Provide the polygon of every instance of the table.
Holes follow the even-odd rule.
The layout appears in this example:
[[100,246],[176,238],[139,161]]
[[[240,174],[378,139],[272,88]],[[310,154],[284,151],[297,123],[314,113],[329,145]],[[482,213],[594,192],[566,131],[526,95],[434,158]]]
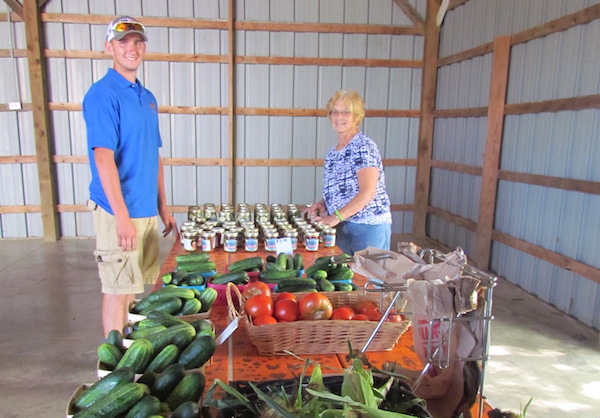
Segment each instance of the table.
[[[275,379],[288,379],[298,377],[304,366],[304,358],[309,357],[314,363],[319,363],[324,374],[340,374],[348,364],[346,358],[347,353],[303,356],[299,358],[284,355],[262,356],[251,342],[245,330],[241,327],[224,343],[217,348],[210,362],[205,368],[206,386],[209,387],[216,378],[226,382],[235,381],[261,381]],[[367,353],[367,357],[374,366],[380,367],[386,362],[395,362],[400,366],[408,369],[421,370],[423,365],[413,348],[412,328],[409,328],[400,338],[393,350]],[[230,263],[253,256],[265,257],[270,254],[275,255],[275,252],[266,252],[261,245],[258,251],[253,253],[240,249],[236,252],[226,252],[220,247],[211,252],[211,260],[215,262],[217,271],[222,273]],[[321,246],[317,252],[306,251],[300,243],[296,251],[302,254],[305,266],[311,266],[319,256],[331,256],[341,254],[341,250],[337,247],[327,248]],[[180,242],[176,240],[161,270],[154,289],[162,287],[161,277],[165,273],[174,271],[176,266],[175,256],[186,253]],[[227,306],[213,306],[209,319],[214,323],[217,336],[228,326],[228,313]],[[358,285],[366,279],[358,274],[354,279]],[[472,407],[472,416],[478,416],[478,403]],[[490,409],[484,401],[484,417]],[[309,375],[312,371],[312,365],[308,370]]]

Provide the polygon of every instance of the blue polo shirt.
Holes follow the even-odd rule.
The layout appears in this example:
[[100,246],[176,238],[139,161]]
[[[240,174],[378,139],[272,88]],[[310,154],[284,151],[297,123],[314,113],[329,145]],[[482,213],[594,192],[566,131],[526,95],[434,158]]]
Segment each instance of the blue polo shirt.
[[134,85],[111,67],[104,77],[92,85],[86,94],[83,103],[83,114],[87,128],[88,153],[92,177],[90,185],[90,198],[108,212],[114,215],[100,181],[94,157],[94,148],[101,147],[114,151],[115,161],[118,169],[123,195],[131,217],[136,218],[156,216],[158,212],[158,171],[159,149],[162,145],[158,123],[158,107],[154,95],[140,84],[138,79]]

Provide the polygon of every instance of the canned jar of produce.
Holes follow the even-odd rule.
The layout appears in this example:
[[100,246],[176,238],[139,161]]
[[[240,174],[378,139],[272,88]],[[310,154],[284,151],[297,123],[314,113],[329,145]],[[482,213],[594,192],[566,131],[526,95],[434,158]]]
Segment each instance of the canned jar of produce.
[[336,244],[336,229],[334,228],[325,228],[322,233],[323,239],[323,243],[324,247],[330,248],[335,246]]
[[234,231],[225,231],[224,235],[225,239],[224,246],[224,250],[227,252],[235,252],[237,251],[238,243],[238,232]]
[[264,236],[265,250],[268,251],[276,251],[276,242],[279,237],[279,235],[277,231],[266,231],[265,233],[264,231]]
[[318,231],[314,230],[308,230],[304,232],[304,241],[305,249],[308,251],[318,251],[319,248],[320,234]]
[[210,231],[203,231],[200,236],[201,243],[201,247],[202,251],[206,252],[210,252],[213,251],[216,247],[216,235],[214,232]]
[[294,229],[286,229],[284,232],[284,237],[289,237],[291,242],[292,248],[295,251],[297,249],[298,239],[298,231]]
[[245,242],[245,251],[250,252],[256,252],[258,249],[258,237],[259,235],[258,230],[246,230],[245,233],[244,244]]

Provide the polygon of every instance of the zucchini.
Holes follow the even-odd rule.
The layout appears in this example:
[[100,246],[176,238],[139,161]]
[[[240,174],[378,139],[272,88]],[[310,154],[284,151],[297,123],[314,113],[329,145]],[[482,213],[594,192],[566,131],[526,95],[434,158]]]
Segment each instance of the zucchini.
[[97,348],[97,353],[99,361],[105,365],[106,365],[109,370],[114,370],[123,356],[123,352],[114,345],[110,343],[103,343]]
[[208,262],[210,259],[210,253],[206,252],[200,252],[196,253],[189,253],[177,255],[175,258],[177,264],[189,262],[194,262],[199,263]]
[[166,368],[165,370],[156,377],[154,384],[150,387],[150,392],[160,400],[164,402],[172,391],[183,378],[185,375],[185,369],[181,364],[175,363]]
[[224,285],[230,282],[236,284],[236,285],[248,283],[249,279],[248,273],[244,271],[240,271],[236,272],[231,272],[223,274],[219,276],[213,276],[210,280],[211,283],[217,285]]
[[202,305],[201,301],[196,298],[191,298],[193,299],[186,299],[181,310],[176,314],[180,316],[185,315],[191,315],[195,314],[199,312],[202,306]]
[[136,373],[143,373],[153,357],[154,350],[151,342],[146,339],[139,339],[133,341],[133,342],[126,351],[116,367],[118,369],[125,367],[131,368]]
[[280,271],[274,270],[265,270],[259,273],[259,279],[267,283],[278,283],[281,279],[297,277],[297,271],[292,269],[293,270],[284,270]]
[[170,410],[175,410],[182,404],[189,401],[198,402],[204,390],[206,380],[204,375],[197,371],[191,373],[184,376],[169,395],[166,400],[166,401],[169,406]]
[[161,311],[166,312],[170,314],[174,314],[179,312],[183,306],[183,302],[181,298],[177,297],[170,297],[172,298],[162,299],[152,304],[138,313],[141,315],[148,315],[149,312],[154,311]]
[[151,372],[160,373],[164,371],[167,367],[176,362],[180,355],[180,351],[176,344],[169,344],[155,356],[147,367],[145,372]]
[[159,414],[161,411],[160,400],[152,395],[147,395],[140,399],[127,413],[124,418],[146,418],[153,415]]
[[191,369],[198,368],[205,364],[213,355],[216,349],[216,344],[214,336],[204,334],[204,335],[199,336],[190,343],[180,355],[178,361],[185,369]]
[[118,385],[96,402],[75,414],[73,418],[88,418],[111,417],[115,417],[131,408],[134,405],[145,395],[145,385],[131,382]]
[[247,271],[257,268],[259,269],[263,267],[264,262],[262,257],[256,256],[236,261],[230,264],[229,264],[227,268],[228,272]]
[[96,382],[84,391],[75,399],[74,404],[75,409],[78,410],[88,407],[103,397],[108,391],[121,384],[133,382],[135,375],[133,369],[124,367],[108,374]]
[[178,406],[173,412],[170,418],[198,418],[200,415],[200,410],[198,402],[190,401],[185,401]]
[[139,313],[158,301],[175,297],[185,299],[194,298],[194,293],[191,289],[179,288],[175,286],[170,286],[170,285],[159,289],[151,293],[139,301],[133,306],[132,313]]

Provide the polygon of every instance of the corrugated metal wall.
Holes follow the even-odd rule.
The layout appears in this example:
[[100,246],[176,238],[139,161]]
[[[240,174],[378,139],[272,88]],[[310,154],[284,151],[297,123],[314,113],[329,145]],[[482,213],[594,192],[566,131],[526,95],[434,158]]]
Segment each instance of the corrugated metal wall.
[[[356,89],[364,98],[368,109],[419,109],[421,69],[301,65],[236,64],[234,82],[237,107],[323,108],[333,92],[339,88]],[[422,36],[248,31],[236,31],[235,54],[242,55],[304,57],[367,58],[422,60]],[[326,118],[287,116],[239,116],[235,118],[236,158],[322,158],[337,139]],[[413,25],[393,0],[241,0],[234,3],[236,20],[404,25]],[[228,107],[228,64],[146,61],[138,74],[141,81],[156,95],[159,105]],[[308,203],[317,199],[321,191],[322,168],[310,167],[237,167],[234,193],[236,202],[257,203]],[[228,117],[220,115],[163,114],[160,118],[164,157],[185,158],[228,158]],[[51,0],[44,10],[49,13],[214,19],[227,20],[229,3],[224,0],[119,1],[107,2],[72,0]],[[228,169],[220,166],[168,166],[165,171],[169,205],[190,205],[208,202],[228,202]],[[50,102],[79,104],[91,84],[103,76],[112,62],[104,59],[48,58]],[[227,30],[149,27],[148,52],[225,55],[229,52]],[[401,159],[416,158],[418,118],[372,118],[365,119],[362,129],[377,142],[384,158]],[[49,22],[44,24],[48,49],[104,51],[105,24],[68,24]],[[0,164],[3,186],[0,192],[0,205],[40,205],[35,162],[30,164]],[[0,112],[2,156],[35,154],[31,112]],[[80,111],[51,111],[57,155],[86,156],[85,125]],[[57,166],[59,205],[82,205],[88,197],[89,168],[86,163],[59,162]],[[1,81],[0,102],[30,101],[26,58],[0,58]],[[416,167],[393,166],[385,169],[392,204],[413,204]],[[0,214],[0,237],[40,237],[43,233],[40,213]],[[93,236],[90,214],[83,212],[61,212],[61,236]],[[10,32],[14,34],[14,48],[26,48],[23,23],[0,22],[0,48],[11,49]],[[412,212],[395,212],[393,233],[411,233]],[[413,5],[424,17],[426,2],[411,0]],[[14,82],[23,90],[20,98],[14,92]],[[7,4],[0,2],[0,12],[8,12]],[[180,213],[175,215],[180,223],[187,215]],[[20,73],[15,75],[15,61]]]
[[[600,267],[600,196],[500,180],[494,228],[499,231],[595,267]],[[511,171],[600,182],[600,109],[505,116],[505,121],[500,168]],[[600,93],[600,19],[592,22],[512,47],[511,52],[507,103],[520,103],[573,97]],[[495,36],[517,33],[598,3],[598,1],[546,0],[472,0],[446,14],[440,42],[440,56],[444,57],[492,41]],[[491,267],[495,272],[591,326],[600,327],[600,284],[543,261],[506,245],[495,242],[492,249]],[[491,53],[483,56],[439,68],[437,109],[487,106],[491,65]],[[486,117],[436,119],[433,158],[481,167],[486,135]],[[432,175],[431,205],[477,222],[479,199],[479,177],[434,169]],[[468,254],[474,251],[475,233],[432,216],[427,234],[450,246],[463,246]]]

